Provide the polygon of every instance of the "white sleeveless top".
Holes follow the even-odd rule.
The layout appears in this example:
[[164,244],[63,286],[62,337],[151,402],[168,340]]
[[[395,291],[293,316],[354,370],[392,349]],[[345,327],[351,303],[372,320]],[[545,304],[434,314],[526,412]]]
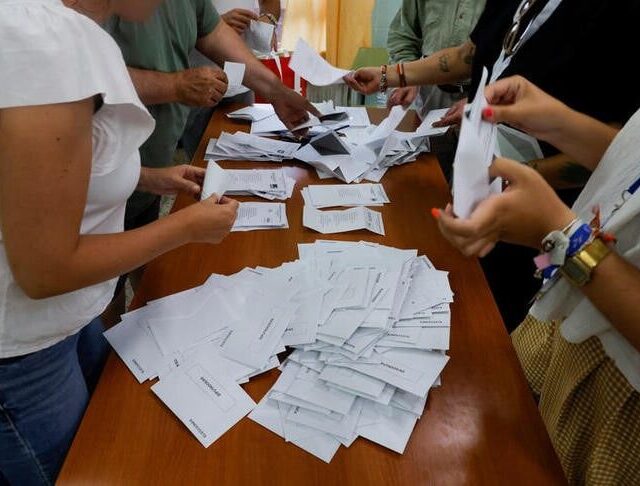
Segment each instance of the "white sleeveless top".
[[[101,27],[92,20],[63,5],[60,0],[0,0],[0,110],[15,107],[79,101],[100,94],[105,103],[93,117],[93,156],[87,201],[81,226],[81,234],[122,232],[126,200],[136,187],[140,174],[139,147],[153,131],[154,121],[138,98],[117,45]],[[9,267],[2,237],[0,233],[0,358],[18,356],[46,348],[77,332],[103,311],[112,298],[117,279],[47,299],[33,300],[26,296],[16,283]]]

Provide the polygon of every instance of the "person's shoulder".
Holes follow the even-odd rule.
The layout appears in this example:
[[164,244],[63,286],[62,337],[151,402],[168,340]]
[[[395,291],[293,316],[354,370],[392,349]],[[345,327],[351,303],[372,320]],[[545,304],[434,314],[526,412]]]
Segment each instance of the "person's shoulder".
[[0,107],[22,106],[75,101],[94,94],[104,85],[103,80],[108,74],[99,67],[110,59],[121,60],[119,50],[107,33],[94,21],[57,2],[42,0],[9,5],[0,3],[0,44],[2,52],[0,59]]

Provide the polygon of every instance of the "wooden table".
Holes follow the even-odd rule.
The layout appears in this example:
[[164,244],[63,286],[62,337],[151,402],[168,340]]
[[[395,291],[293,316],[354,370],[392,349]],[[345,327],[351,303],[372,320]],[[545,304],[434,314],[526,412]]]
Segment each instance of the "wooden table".
[[[546,485],[564,483],[562,472],[478,262],[461,256],[441,237],[430,214],[431,207],[443,207],[451,197],[435,157],[425,154],[416,162],[392,168],[382,181],[392,203],[382,208],[387,237],[362,231],[327,237],[341,240],[368,240],[400,248],[414,248],[427,255],[439,269],[448,270],[453,291],[451,359],[444,372],[441,387],[431,391],[425,413],[417,425],[403,456],[360,438],[348,450],[342,447],[328,465],[245,418],[206,450],[149,389],[150,384],[139,385],[119,359],[112,353],[78,432],[59,479],[59,484],[157,484],[278,485],[330,485],[519,484]],[[212,273],[232,274],[247,266],[275,266],[297,258],[296,244],[326,237],[302,227],[301,187],[319,182],[315,172],[302,165],[285,164],[298,183],[286,207],[291,229],[230,234],[220,246],[192,244],[166,254],[148,265],[135,302],[141,303],[201,284]],[[246,130],[247,124],[228,120],[221,108],[213,117],[195,159],[201,164],[207,140],[223,131]],[[253,379],[244,387],[256,402],[266,393],[280,372],[273,371]],[[255,161],[222,165],[244,168],[257,167]],[[193,202],[182,196],[176,202],[176,210]],[[373,121],[379,121],[383,112],[372,113]],[[407,116],[405,130],[416,120]]]

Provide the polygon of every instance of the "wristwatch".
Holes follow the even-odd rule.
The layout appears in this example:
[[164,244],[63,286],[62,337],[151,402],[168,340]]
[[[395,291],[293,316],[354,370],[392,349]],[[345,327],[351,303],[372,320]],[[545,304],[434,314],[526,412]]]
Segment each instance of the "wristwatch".
[[586,245],[572,257],[567,257],[564,264],[559,269],[562,275],[566,278],[575,286],[581,287],[588,283],[591,279],[594,270],[612,250],[598,237]]

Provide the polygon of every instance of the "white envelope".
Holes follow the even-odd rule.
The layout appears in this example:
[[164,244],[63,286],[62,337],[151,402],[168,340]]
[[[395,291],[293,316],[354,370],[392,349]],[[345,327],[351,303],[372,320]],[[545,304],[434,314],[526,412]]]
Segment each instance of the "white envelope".
[[255,403],[242,389],[239,385],[222,373],[215,374],[199,365],[195,364],[187,369],[176,370],[151,388],[154,393],[162,400],[193,434],[205,448],[210,445],[255,407]]

